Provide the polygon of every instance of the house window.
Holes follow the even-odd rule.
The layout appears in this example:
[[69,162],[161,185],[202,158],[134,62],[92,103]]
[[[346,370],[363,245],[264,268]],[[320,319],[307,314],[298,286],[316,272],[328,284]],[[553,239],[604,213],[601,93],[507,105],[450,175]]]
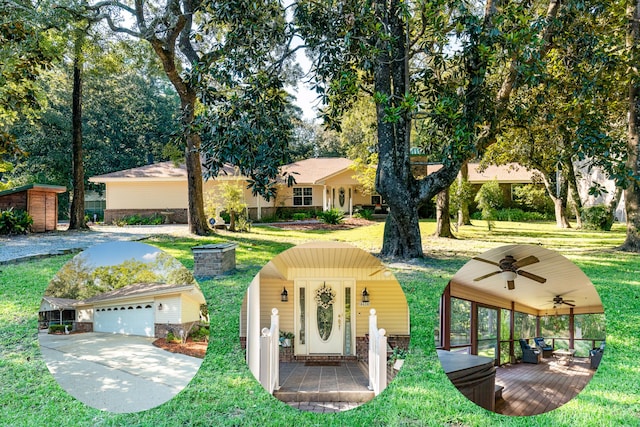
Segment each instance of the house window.
[[293,189],[293,206],[311,206],[313,203],[312,191],[312,187],[298,187]]
[[385,202],[380,195],[372,195],[371,198],[371,204],[374,205],[381,205],[385,203]]

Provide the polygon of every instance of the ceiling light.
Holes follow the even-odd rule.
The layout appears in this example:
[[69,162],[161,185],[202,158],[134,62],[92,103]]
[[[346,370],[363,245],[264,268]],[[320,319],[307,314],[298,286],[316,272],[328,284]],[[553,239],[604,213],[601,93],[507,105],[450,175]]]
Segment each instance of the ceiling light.
[[506,270],[508,271],[502,271],[501,274],[504,280],[507,281],[512,281],[516,279],[517,275],[518,274],[514,271]]

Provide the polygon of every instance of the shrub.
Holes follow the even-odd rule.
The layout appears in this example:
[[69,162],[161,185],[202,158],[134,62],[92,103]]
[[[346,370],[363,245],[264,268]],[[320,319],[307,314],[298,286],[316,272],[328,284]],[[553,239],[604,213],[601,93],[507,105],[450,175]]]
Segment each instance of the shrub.
[[114,219],[113,224],[120,227],[128,225],[159,225],[164,223],[164,217],[159,214],[154,214],[151,216],[144,216],[137,214],[135,214],[130,216],[122,217],[119,219]]
[[309,219],[309,214],[304,212],[297,212],[292,215],[293,220],[295,220],[297,221]]
[[595,230],[610,231],[613,223],[613,215],[605,205],[598,205],[597,206],[582,208],[581,217],[583,221],[583,228],[588,229]]
[[167,334],[166,339],[167,342],[176,343],[180,343],[181,341],[180,337],[177,337],[174,333],[174,332],[170,330]]
[[33,219],[26,211],[18,210],[13,211],[13,208],[9,208],[8,210],[0,211],[0,235],[23,234],[27,233],[30,227],[33,223]]
[[318,218],[322,220],[325,224],[333,224],[333,225],[342,223],[344,216],[344,212],[339,209],[334,208],[320,213],[318,213]]
[[526,211],[532,211],[550,214],[554,213],[554,205],[544,186],[533,184],[528,184],[515,187],[513,191],[514,197],[514,201]]
[[373,211],[369,209],[362,209],[357,211],[354,215],[355,217],[360,218],[367,220],[372,220],[373,218]]
[[502,208],[504,203],[504,199],[502,191],[497,180],[494,179],[483,184],[475,197],[475,200],[478,204],[478,208],[480,208],[482,213],[482,219],[486,220],[490,231],[493,227],[493,222],[496,218],[498,209]]
[[65,325],[50,325],[49,328],[49,332],[50,334],[55,333],[64,333],[65,331]]
[[209,335],[209,329],[205,327],[200,327],[195,331],[190,334],[190,335],[193,341],[200,342],[204,341],[208,343]]

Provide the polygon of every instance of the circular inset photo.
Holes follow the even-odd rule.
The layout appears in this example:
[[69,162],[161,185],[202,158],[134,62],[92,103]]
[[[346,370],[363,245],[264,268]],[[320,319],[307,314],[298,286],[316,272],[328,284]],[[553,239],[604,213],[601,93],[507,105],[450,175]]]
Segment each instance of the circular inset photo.
[[335,412],[351,409],[371,400],[387,386],[387,381],[395,376],[404,362],[410,339],[409,311],[405,296],[398,282],[376,257],[360,249],[344,243],[332,242],[313,242],[288,249],[271,260],[255,277],[249,287],[242,304],[240,337],[250,370],[268,392],[278,399],[301,410]]
[[77,255],[63,266],[51,281],[42,299],[39,311],[39,344],[47,367],[58,383],[65,391],[88,406],[111,412],[124,413],[147,410],[168,401],[187,386],[198,370],[206,353],[209,332],[206,301],[191,273],[170,255],[150,245],[132,242],[114,242],[94,246]]
[[466,263],[451,279],[441,298],[438,324],[435,335],[437,351],[442,367],[454,386],[471,401],[484,408],[505,415],[520,416],[535,415],[550,411],[566,403],[578,394],[590,380],[601,361],[605,346],[605,324],[604,309],[596,289],[587,277],[577,266],[560,254],[539,246],[523,245],[509,245],[490,250]]

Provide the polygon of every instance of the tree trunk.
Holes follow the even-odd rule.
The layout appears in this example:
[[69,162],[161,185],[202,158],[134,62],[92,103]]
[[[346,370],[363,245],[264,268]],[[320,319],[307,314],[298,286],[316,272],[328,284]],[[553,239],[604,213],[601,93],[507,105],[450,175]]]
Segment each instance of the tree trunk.
[[210,233],[204,210],[203,181],[200,151],[201,139],[199,135],[191,129],[195,117],[196,93],[190,85],[180,77],[176,64],[177,58],[173,46],[165,48],[161,40],[152,37],[149,41],[162,63],[164,71],[179,95],[181,103],[183,127],[186,131],[185,140],[185,161],[187,172],[188,196],[188,223],[190,232],[197,235],[206,235]]
[[374,83],[376,92],[388,100],[376,104],[379,160],[376,175],[376,189],[387,202],[390,208],[386,219],[382,251],[381,255],[406,259],[423,257],[423,252],[418,217],[418,197],[416,183],[410,167],[410,118],[408,112],[403,112],[395,121],[387,120],[386,109],[400,103],[408,91],[407,45],[404,22],[401,18],[400,1],[390,0],[389,3],[378,3],[377,15],[382,19],[391,36],[390,41],[378,40],[379,52],[374,73]]
[[[463,225],[471,225],[469,210],[468,200],[465,198],[459,198],[460,207],[458,211],[457,225],[459,227]],[[464,162],[460,170],[460,174],[458,178],[458,189],[461,190],[468,182],[468,162]]]
[[[637,177],[640,170],[640,137],[639,133],[640,117],[638,113],[639,100],[639,88],[636,75],[630,79],[628,94],[628,126],[627,149],[627,160],[626,165],[632,172],[631,177]],[[629,184],[625,190],[625,204],[627,219],[627,228],[626,239],[620,249],[631,252],[640,252],[640,183],[637,179],[631,178]],[[629,21],[627,39],[627,46],[631,48],[637,46],[640,41],[640,2],[635,0],[628,6],[627,13]]]
[[448,188],[438,193],[436,201],[436,230],[435,235],[436,237],[455,238],[451,230],[451,226],[449,208],[449,190]]
[[70,219],[69,230],[87,229],[88,227],[85,221],[85,215],[84,200],[85,196],[84,183],[83,149],[82,128],[82,48],[84,35],[78,35],[75,41],[75,55],[73,65],[72,117],[72,158],[73,180],[73,196],[70,211]]
[[573,162],[569,158],[565,163],[564,167],[566,172],[568,187],[568,197],[573,203],[574,212],[576,217],[576,228],[582,229],[581,211],[582,213],[582,204],[577,184],[577,180],[574,169]]
[[[186,136],[186,142],[185,159],[187,171],[188,195],[188,223],[190,232],[197,235],[208,235],[210,231],[208,226],[204,209],[203,180],[200,152],[201,138],[197,133],[189,131]],[[188,127],[193,123],[196,100],[195,94],[190,91],[183,99],[183,95],[180,96],[182,103],[184,125]]]
[[561,180],[563,181],[559,186],[557,180],[559,179],[558,175],[551,177],[544,174],[543,180],[548,193],[554,204],[556,223],[559,228],[571,228],[570,224],[567,217],[566,210],[568,187],[567,180]]

